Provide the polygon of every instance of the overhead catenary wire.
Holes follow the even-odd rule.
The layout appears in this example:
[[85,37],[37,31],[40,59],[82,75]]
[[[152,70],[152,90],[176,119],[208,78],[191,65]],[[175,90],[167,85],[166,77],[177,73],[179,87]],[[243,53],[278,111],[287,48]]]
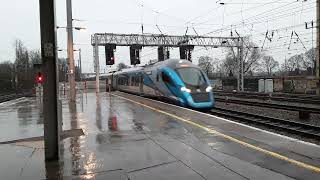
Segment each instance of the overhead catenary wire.
[[[247,22],[244,24],[258,23],[251,20],[251,22],[248,21],[253,18],[257,18],[258,16],[257,14],[255,15],[248,18],[247,18],[243,20]],[[242,24],[241,20],[239,23],[232,23],[225,26],[230,27],[228,26],[233,25],[235,27],[242,25]],[[262,15],[263,15],[263,13],[275,11],[275,9],[277,9],[282,10],[278,8],[280,7],[276,8],[274,8],[270,10],[265,11],[259,14]],[[210,32],[209,32],[205,34],[210,34],[215,32],[217,31],[221,31],[221,29],[223,30],[223,28],[220,29]],[[292,4],[295,2],[290,2],[292,3],[288,3],[288,4]],[[235,14],[234,12],[233,14]],[[265,17],[264,15],[263,17]]]
[[[286,2],[281,1],[281,3],[273,1],[273,4],[281,4],[281,6],[277,6],[273,9],[267,8],[261,13],[257,13],[253,16],[248,17],[243,14],[247,8],[245,8],[244,4],[257,4],[263,7],[272,4],[271,2],[267,2],[247,3],[242,0],[241,4],[241,19],[239,15],[240,22],[238,24],[236,23],[229,24],[227,18],[225,24],[223,19],[222,27],[215,30],[222,33],[223,32],[231,30],[230,33],[232,33],[235,29],[240,30],[239,32],[245,36],[248,36],[247,31],[251,29],[249,36],[253,38],[253,42],[262,39],[263,36],[268,43],[264,46],[263,44],[264,49],[269,49],[273,47],[277,46],[278,40],[277,38],[282,39],[286,36],[286,31],[291,32],[291,30],[295,30],[299,34],[301,43],[306,48],[308,47],[307,42],[304,37],[308,38],[306,33],[299,33],[299,31],[303,25],[295,24],[291,26],[287,26],[283,24],[278,24],[277,26],[271,25],[268,30],[269,31],[268,35],[264,36],[257,32],[263,24],[267,24],[264,22],[268,22],[271,24],[280,22],[291,16],[295,13],[299,11],[300,16],[305,13],[309,10],[315,8],[312,4],[303,3],[303,9],[301,8],[301,4],[292,1]],[[201,17],[208,17],[207,15],[201,14],[187,21],[185,26],[177,24],[172,25],[164,23],[162,24],[154,23],[156,24],[149,23],[150,26],[154,26],[161,34],[165,31],[171,27],[179,29],[180,28],[185,31],[185,36],[189,33],[196,34],[196,35],[203,34],[203,30],[211,29],[213,27],[203,28],[204,27],[210,26],[210,23],[206,23],[200,24],[196,21],[204,19]],[[147,23],[139,23],[143,26],[148,26],[148,21]],[[152,8],[153,12],[160,12],[157,10]],[[225,4],[236,4],[231,1],[228,3]],[[297,6],[295,8],[296,4],[299,4],[300,10]],[[193,29],[193,32],[189,32],[190,28]],[[275,34],[271,38],[271,33]],[[217,7],[213,7],[220,9],[221,6]],[[235,10],[231,12],[234,14]],[[225,14],[231,14],[229,12]],[[199,33],[195,30],[197,29]]]
[[[243,24],[239,23],[238,24],[234,24],[226,25],[225,27],[211,31],[204,34],[205,35],[213,34],[214,33],[224,31],[229,31],[231,28],[228,27],[232,25],[234,29],[235,28]],[[249,22],[243,23],[247,25],[253,24],[257,24],[260,23],[269,22],[270,20],[268,19],[267,19],[264,21]],[[289,13],[289,16],[293,14],[294,13]],[[277,19],[273,19],[271,20],[276,20]],[[314,8],[316,7],[311,7]],[[306,8],[305,10],[307,10]]]

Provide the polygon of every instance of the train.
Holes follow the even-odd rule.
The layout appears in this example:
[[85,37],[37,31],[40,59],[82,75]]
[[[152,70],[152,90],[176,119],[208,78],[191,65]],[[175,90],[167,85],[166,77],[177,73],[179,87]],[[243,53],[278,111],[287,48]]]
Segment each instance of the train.
[[186,60],[180,59],[168,59],[166,60],[143,66],[124,69],[111,73],[106,76],[106,81],[110,89],[131,93],[152,98],[155,98],[167,101],[174,104],[195,109],[211,109],[215,106],[214,96],[210,82],[206,74],[197,66]]

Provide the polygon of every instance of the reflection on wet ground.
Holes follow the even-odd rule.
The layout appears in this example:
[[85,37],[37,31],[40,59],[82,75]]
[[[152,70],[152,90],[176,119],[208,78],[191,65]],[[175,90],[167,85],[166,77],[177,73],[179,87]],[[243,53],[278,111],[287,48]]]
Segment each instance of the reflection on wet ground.
[[[34,141],[30,144],[22,143],[0,145],[1,162],[8,162],[7,164],[1,163],[0,168],[1,179],[108,179],[179,179],[183,180],[214,179],[292,179],[287,175],[265,168],[262,164],[258,165],[242,160],[238,156],[245,150],[219,137],[215,137],[197,128],[183,123],[171,117],[167,116],[125,100],[105,93],[83,93],[78,95],[77,103],[70,103],[64,98],[62,102],[63,108],[63,130],[82,128],[84,135],[67,138],[61,141],[61,159],[57,162],[44,162],[42,141]],[[16,139],[42,135],[42,125],[40,105],[36,98],[26,98],[0,108],[1,121],[0,125],[2,129],[7,127],[8,132],[1,132],[1,140]],[[265,160],[261,155],[258,164]],[[250,152],[254,157],[257,153]],[[233,153],[240,151],[239,155]],[[233,149],[225,149],[229,146]],[[308,177],[314,177],[307,173]]]
[[38,136],[43,136],[43,119],[41,115],[42,113],[42,109],[41,102],[36,98],[20,98],[20,99],[0,104],[0,142],[8,141],[18,139],[31,137]]

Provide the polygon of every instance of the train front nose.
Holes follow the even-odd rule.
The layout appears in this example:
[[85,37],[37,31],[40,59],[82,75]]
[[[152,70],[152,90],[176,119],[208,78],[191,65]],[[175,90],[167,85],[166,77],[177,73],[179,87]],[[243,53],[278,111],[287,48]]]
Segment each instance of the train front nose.
[[189,67],[185,66],[180,68],[176,68],[175,70],[178,75],[181,82],[179,83],[180,87],[180,91],[182,92],[183,98],[186,102],[187,106],[197,109],[206,108],[212,108],[214,104],[213,99],[212,86],[211,88],[210,83],[206,75],[198,68],[194,67]]
[[198,90],[192,89],[192,90],[185,87],[182,87],[181,90],[183,93],[184,98],[182,99],[185,99],[185,104],[186,102],[187,106],[197,109],[202,109],[209,108],[209,109],[214,107],[214,100],[213,96],[212,89],[203,90],[197,89]]
[[212,92],[201,92],[197,93],[190,93],[190,94],[187,98],[188,105],[193,108],[201,109],[204,108],[213,108],[214,106],[214,101]]

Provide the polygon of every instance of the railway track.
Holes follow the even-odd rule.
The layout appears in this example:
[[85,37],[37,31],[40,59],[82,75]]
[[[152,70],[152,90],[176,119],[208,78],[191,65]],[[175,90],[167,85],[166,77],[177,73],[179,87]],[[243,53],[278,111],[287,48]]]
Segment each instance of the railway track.
[[282,131],[296,135],[298,135],[305,138],[309,138],[313,139],[320,140],[320,127],[308,124],[281,119],[267,116],[265,116],[243,112],[227,109],[217,108],[217,107],[213,109],[209,112],[209,113],[217,116],[229,118],[242,122],[259,125],[273,129]]
[[319,96],[309,95],[296,95],[278,94],[274,94],[258,93],[238,92],[235,93],[231,92],[226,92],[216,91],[214,92],[216,96],[224,97],[225,96],[241,98],[253,99],[266,100],[271,100],[283,102],[289,102],[300,103],[309,104],[320,105],[320,98]]
[[245,100],[233,99],[228,99],[216,97],[215,100],[219,102],[224,102],[229,103],[240,104],[250,106],[264,107],[269,108],[286,110],[293,111],[304,112],[309,113],[320,114],[320,108],[315,108],[303,106],[296,106],[290,105],[271,103],[261,102],[257,102]]

